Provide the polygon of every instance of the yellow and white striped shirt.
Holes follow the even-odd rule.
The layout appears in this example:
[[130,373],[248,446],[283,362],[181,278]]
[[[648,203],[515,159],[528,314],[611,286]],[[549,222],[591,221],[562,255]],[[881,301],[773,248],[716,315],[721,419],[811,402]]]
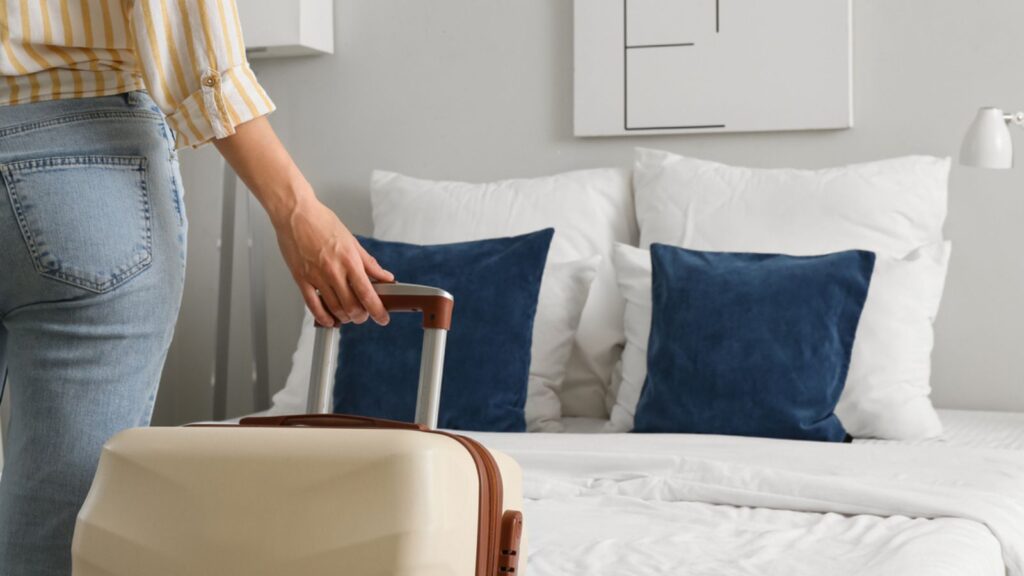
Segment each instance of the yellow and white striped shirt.
[[270,112],[275,108],[246,62],[242,32],[234,0],[0,0],[0,106],[54,99],[112,95],[146,88],[167,116],[168,122],[177,134],[177,147],[194,146],[233,134],[237,125]]

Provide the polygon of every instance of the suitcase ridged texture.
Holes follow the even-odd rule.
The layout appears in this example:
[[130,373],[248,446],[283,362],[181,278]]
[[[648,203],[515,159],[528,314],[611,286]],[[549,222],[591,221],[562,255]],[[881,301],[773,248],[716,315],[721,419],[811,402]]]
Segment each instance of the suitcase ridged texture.
[[[73,576],[177,575],[181,573],[275,575],[296,570],[308,575],[367,574],[502,576],[521,571],[523,521],[521,508],[521,475],[517,463],[468,437],[432,429],[437,421],[445,339],[451,320],[453,298],[444,291],[424,286],[392,284],[375,287],[388,310],[422,312],[425,335],[415,424],[357,416],[329,414],[338,338],[328,328],[318,328],[309,402],[311,415],[244,418],[238,426],[218,424],[176,429],[129,430],[113,438],[105,448],[93,487],[79,516],[73,547]],[[349,513],[338,516],[315,505],[325,499]],[[407,514],[423,514],[423,524],[410,523]],[[346,492],[344,485],[324,484],[327,480],[364,488]],[[270,512],[281,515],[270,525],[263,520]],[[373,518],[351,514],[357,507]],[[468,497],[475,485],[478,498]]]
[[522,516],[520,511],[503,511],[503,480],[499,466],[489,450],[474,439],[448,432],[427,430],[423,425],[351,415],[296,415],[290,416],[244,418],[239,422],[241,426],[271,427],[292,426],[339,428],[355,427],[360,428],[400,429],[443,436],[454,440],[465,448],[473,460],[479,476],[479,508],[476,576],[491,576],[517,573],[522,526]]

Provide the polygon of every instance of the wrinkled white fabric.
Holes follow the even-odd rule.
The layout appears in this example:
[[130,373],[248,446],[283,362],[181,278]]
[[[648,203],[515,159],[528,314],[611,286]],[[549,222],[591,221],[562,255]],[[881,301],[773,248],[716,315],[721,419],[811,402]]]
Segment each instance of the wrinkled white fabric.
[[1005,575],[998,542],[982,524],[958,519],[930,520],[862,515],[854,517],[684,502],[651,502],[627,497],[603,496],[587,498],[556,498],[526,501],[525,510],[530,533],[527,573],[531,576],[666,576],[670,575],[739,576],[999,576]]
[[1024,575],[1024,452],[922,445],[829,444],[715,436],[614,434],[596,436],[583,434],[537,435],[475,434],[485,444],[515,457],[524,470],[527,521],[531,543],[529,571],[533,574],[825,574],[1003,574]]

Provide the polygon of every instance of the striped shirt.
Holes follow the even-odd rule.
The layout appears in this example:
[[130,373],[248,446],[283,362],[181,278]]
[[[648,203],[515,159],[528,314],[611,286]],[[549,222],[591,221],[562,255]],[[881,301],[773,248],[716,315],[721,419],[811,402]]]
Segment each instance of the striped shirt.
[[92,97],[146,89],[162,109],[176,134],[177,147],[198,146],[215,138],[230,136],[238,125],[275,109],[246,61],[242,33],[234,0],[0,0],[0,106],[54,99]]

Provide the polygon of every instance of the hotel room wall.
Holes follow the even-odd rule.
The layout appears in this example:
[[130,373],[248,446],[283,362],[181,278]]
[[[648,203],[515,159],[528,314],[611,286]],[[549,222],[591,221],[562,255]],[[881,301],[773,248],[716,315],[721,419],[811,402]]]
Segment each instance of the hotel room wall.
[[[336,4],[336,52],[333,56],[256,62],[254,68],[279,107],[271,120],[321,196],[357,232],[370,232],[369,171],[384,168],[427,178],[481,180],[540,175],[578,168],[630,164],[632,146],[648,146],[735,164],[813,168],[913,153],[955,155],[964,130],[979,105],[1024,108],[1024,75],[1014,72],[1024,51],[1017,23],[1024,19],[1024,4],[1013,0],[854,0],[854,129],[838,131],[576,139],[572,128],[572,0],[339,0]],[[1024,347],[1024,254],[1024,171],[982,171],[954,166],[951,178],[950,212],[945,231],[955,244],[946,295],[937,329],[933,384],[937,405],[944,407],[1024,411],[1024,368],[1019,350]],[[174,423],[210,417],[220,203],[219,162],[212,148],[182,154],[191,224],[189,278],[179,326],[167,366],[157,411],[157,422]],[[266,251],[271,380],[275,389],[284,383],[301,317],[302,303],[276,250],[268,221],[257,212],[253,222]],[[244,246],[238,246],[230,412],[237,415],[251,410],[248,301],[241,286],[247,277]]]

